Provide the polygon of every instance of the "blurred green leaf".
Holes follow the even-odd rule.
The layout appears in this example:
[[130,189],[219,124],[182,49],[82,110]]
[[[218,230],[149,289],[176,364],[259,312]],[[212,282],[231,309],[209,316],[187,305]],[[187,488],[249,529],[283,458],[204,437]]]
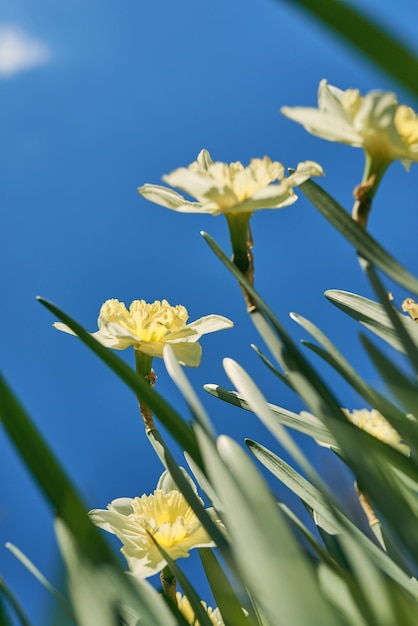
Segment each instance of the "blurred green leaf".
[[[386,341],[388,343],[401,352],[406,352],[383,306],[376,302],[353,293],[339,290],[329,290],[324,293],[327,299],[340,309],[358,321],[364,326]],[[418,349],[418,325],[410,318],[396,311],[400,321],[408,332],[416,348]]]
[[328,599],[343,616],[346,624],[350,626],[369,626],[365,620],[364,616],[360,612],[358,606],[359,600],[356,586],[353,590],[353,585],[350,586],[347,576],[343,577],[343,572],[337,573],[335,569],[324,564],[319,564],[319,577],[322,591]]
[[256,458],[311,509],[317,513],[316,518],[323,528],[332,534],[348,532],[353,536],[367,555],[379,568],[413,596],[418,598],[418,582],[411,578],[359,529],[345,516],[339,510],[337,516],[331,511],[321,492],[289,465],[265,447],[251,440],[246,440],[247,445]]
[[119,573],[115,568],[103,563],[95,563],[87,558],[65,523],[57,518],[56,525],[57,537],[69,576],[68,581],[70,593],[79,626],[91,626],[97,624],[101,626],[125,626],[129,615],[130,622],[143,626],[177,626],[178,623],[166,605],[161,596],[146,580],[141,580],[130,575]]
[[62,594],[57,591],[49,582],[38,569],[21,550],[8,541],[5,545],[5,547],[10,550],[15,557],[21,562],[40,583],[43,586],[56,598],[61,605],[68,616],[74,621],[74,617],[67,601]]
[[414,447],[418,452],[418,422],[415,420],[418,413],[418,386],[415,380],[408,379],[400,370],[399,367],[391,362],[378,347],[373,344],[366,336],[362,335],[360,337],[364,347],[378,371],[384,380],[388,388],[407,410],[415,416],[415,419],[410,419],[406,418],[412,425],[415,425],[415,438],[411,429],[410,437],[414,440]]
[[0,418],[8,434],[25,463],[55,511],[66,523],[85,550],[86,554],[90,558],[99,562],[117,563],[108,546],[88,517],[85,506],[53,454],[1,376],[0,377]]
[[199,597],[195,591],[194,587],[177,564],[175,560],[171,559],[167,553],[157,542],[154,537],[152,538],[161,554],[167,563],[169,569],[181,586],[184,593],[187,597],[194,612],[196,621],[199,621],[200,626],[213,626],[210,618],[207,612],[204,608]]
[[139,396],[155,414],[161,422],[183,449],[188,451],[191,456],[199,463],[198,453],[192,432],[180,416],[144,379],[139,376],[121,359],[111,350],[103,346],[95,339],[78,323],[52,303],[38,296],[39,301],[58,318],[70,327],[83,343],[87,345],[109,368]]
[[[379,17],[376,13],[376,19],[368,18],[364,13],[340,0],[286,0],[293,7],[298,5],[325,25],[328,29],[333,30],[356,49],[397,80],[413,94],[418,98],[418,60],[415,54],[404,45],[395,35],[391,34],[382,26],[377,25]],[[412,14],[411,20],[417,16]]]
[[364,269],[371,284],[391,323],[405,352],[407,355],[416,374],[418,374],[418,351],[412,340],[411,336],[399,318],[397,311],[393,308],[387,292],[385,288],[373,266],[366,262],[364,265]]
[[13,626],[13,623],[7,612],[3,602],[4,597],[13,609],[18,619],[21,626],[31,626],[29,621],[19,603],[3,579],[0,576],[0,626]]
[[300,189],[313,204],[322,214],[348,241],[354,245],[359,254],[365,259],[383,271],[397,283],[414,293],[418,293],[418,280],[400,264],[366,231],[324,190],[315,182],[309,180],[300,185]]
[[260,475],[238,444],[223,435],[218,439],[217,450],[201,429],[197,429],[197,436],[209,477],[223,504],[224,520],[238,567],[251,595],[266,615],[271,624],[277,623],[277,615],[285,624],[315,624],[338,626],[341,621],[321,596],[315,572],[278,509],[277,504]]
[[179,363],[171,346],[167,345],[164,349],[164,361],[168,374],[182,394],[192,414],[198,423],[207,431],[210,436],[215,437],[215,432],[211,422],[203,406],[193,388],[187,378],[182,367]]
[[248,626],[251,622],[244,614],[233,588],[230,583],[212,550],[208,548],[199,548],[199,554],[212,592],[216,603],[220,611],[225,624],[232,624],[235,626]]
[[154,429],[148,433],[149,439],[164,465],[168,470],[174,481],[201,523],[223,554],[225,559],[229,559],[229,545],[224,536],[204,508],[200,499],[195,493],[169,449],[163,440],[158,430]]

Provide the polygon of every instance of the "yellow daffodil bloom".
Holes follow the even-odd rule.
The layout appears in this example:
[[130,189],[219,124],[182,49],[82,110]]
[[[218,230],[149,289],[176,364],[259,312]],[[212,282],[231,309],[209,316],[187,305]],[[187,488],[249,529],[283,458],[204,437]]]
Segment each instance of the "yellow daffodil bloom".
[[414,321],[418,322],[418,303],[416,302],[411,298],[406,298],[402,303],[402,310],[405,312],[409,313],[409,314]]
[[[164,568],[166,564],[155,542],[157,542],[172,559],[187,558],[192,548],[213,546],[215,545],[184,497],[166,471],[162,474],[154,494],[131,498],[121,498],[114,500],[107,506],[107,510],[93,510],[88,513],[94,524],[117,536],[123,544],[121,551],[124,555],[133,574],[143,579],[153,575]],[[190,478],[186,475],[196,495],[198,491]]]
[[402,443],[402,438],[399,434],[383,416],[380,412],[374,409],[363,409],[350,411],[342,409],[349,421],[369,434],[387,444],[395,448],[401,452],[407,455],[409,454],[409,448],[406,444]]
[[[209,315],[186,325],[188,313],[185,307],[180,305],[170,306],[166,300],[158,301],[148,304],[143,300],[134,300],[128,310],[124,303],[114,299],[109,299],[102,305],[98,320],[99,330],[91,335],[104,346],[118,350],[122,350],[132,346],[138,351],[152,357],[162,357],[164,345],[170,344],[173,349],[178,360],[184,365],[195,367],[199,365],[201,358],[201,347],[198,342],[201,336],[207,333],[232,327],[233,323],[227,318],[217,315]],[[55,322],[54,327],[67,333],[74,334],[67,325]]]
[[[200,626],[200,622],[196,621],[195,613],[187,597],[183,595],[179,592],[176,593],[177,606],[179,610],[188,623],[192,626]],[[213,609],[207,605],[203,600],[202,604],[208,615],[209,619],[214,626],[224,626],[224,621],[223,621],[218,608]]]
[[280,110],[285,116],[303,125],[306,130],[312,134],[328,140],[363,148],[369,156],[381,163],[388,163],[399,158],[408,170],[411,161],[418,161],[418,116],[412,109],[404,105],[399,105],[395,93],[372,90],[363,97],[357,89],[349,89],[345,91],[328,84],[326,80],[321,80],[318,92],[318,108],[302,107],[284,107]]
[[256,210],[281,208],[292,204],[298,199],[292,188],[311,177],[323,174],[322,168],[316,163],[309,161],[299,163],[293,174],[284,179],[284,167],[280,162],[271,161],[268,157],[252,159],[246,168],[239,162],[226,163],[213,161],[207,150],[202,150],[195,161],[188,166],[177,169],[167,175],[163,176],[163,180],[171,186],[180,189],[198,201],[189,201],[172,189],[158,185],[146,184],[138,189],[139,193],[152,202],[177,211],[187,213],[203,213],[212,215],[242,213],[251,214]]

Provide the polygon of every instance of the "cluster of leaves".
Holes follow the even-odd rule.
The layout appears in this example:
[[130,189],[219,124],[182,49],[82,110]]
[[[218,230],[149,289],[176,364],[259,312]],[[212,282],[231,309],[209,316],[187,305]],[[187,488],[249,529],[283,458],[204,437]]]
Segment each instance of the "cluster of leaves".
[[[349,423],[334,394],[294,342],[250,281],[206,233],[203,237],[227,269],[236,277],[253,306],[249,314],[276,363],[259,353],[264,364],[299,395],[311,413],[300,415],[267,403],[256,384],[237,363],[227,358],[223,363],[234,390],[207,385],[209,394],[253,412],[295,462],[292,466],[256,441],[246,440],[248,450],[274,476],[300,498],[311,515],[315,531],[305,525],[286,505],[277,501],[256,464],[231,437],[216,437],[212,424],[169,346],[163,350],[168,372],[184,396],[193,417],[192,423],[178,414],[145,380],[56,306],[44,300],[40,302],[73,331],[145,403],[180,446],[200,486],[222,521],[220,527],[202,504],[157,430],[149,429],[148,436],[164,464],[218,550],[199,548],[201,561],[224,623],[229,626],[266,626],[304,624],[356,626],[390,624],[416,625],[418,617],[418,582],[413,575],[418,571],[418,539],[415,531],[418,520],[418,394],[416,375],[418,368],[418,325],[395,310],[377,273],[377,268],[412,293],[418,293],[418,280],[401,266],[315,182],[305,181],[300,188],[322,214],[353,244],[376,295],[376,302],[346,292],[331,291],[326,294],[330,301],[406,356],[411,374],[402,373],[376,344],[362,334],[363,346],[388,388],[386,396],[366,383],[320,329],[297,314],[292,317],[314,340],[303,344],[335,369],[369,405],[383,414],[411,452],[407,455]],[[104,625],[166,626],[189,623],[168,597],[160,595],[146,581],[126,575],[98,529],[92,524],[76,491],[3,378],[0,382],[0,413],[5,428],[56,513],[58,536],[67,570],[71,605],[65,604],[72,620],[81,626]],[[332,448],[354,474],[373,532],[365,532],[330,491],[286,428],[297,430]],[[157,546],[182,588],[201,626],[214,625],[196,592],[175,561]],[[0,623],[11,623],[2,599],[8,599],[23,625],[28,622],[4,582],[0,579]],[[15,554],[47,585],[37,570],[13,547]],[[335,12],[341,3],[328,2]],[[336,14],[329,11],[331,23]]]

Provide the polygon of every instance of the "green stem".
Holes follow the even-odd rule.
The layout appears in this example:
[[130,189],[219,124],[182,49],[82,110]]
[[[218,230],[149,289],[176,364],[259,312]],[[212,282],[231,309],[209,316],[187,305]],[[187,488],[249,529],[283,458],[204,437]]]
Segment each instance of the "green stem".
[[[251,251],[253,244],[250,226],[251,213],[231,213],[225,215],[228,223],[231,244],[233,253],[232,257],[232,261],[247,279],[252,287],[254,284],[254,270],[253,255]],[[252,312],[257,308],[254,301],[246,290],[241,285],[248,312]]]
[[372,201],[384,174],[391,161],[390,159],[379,157],[371,155],[365,151],[365,165],[362,182],[354,190],[353,194],[356,201],[353,206],[352,213],[353,219],[366,229],[368,217],[371,209]]
[[[136,371],[138,375],[146,380],[152,388],[156,381],[156,376],[154,371],[152,368],[152,357],[143,353],[138,350],[135,350]],[[152,413],[150,409],[143,401],[138,394],[137,398],[141,414],[147,434],[152,430],[155,429]]]
[[165,566],[161,572],[160,576],[160,580],[162,585],[162,589],[165,596],[177,607],[176,590],[176,579],[170,570],[169,566]]

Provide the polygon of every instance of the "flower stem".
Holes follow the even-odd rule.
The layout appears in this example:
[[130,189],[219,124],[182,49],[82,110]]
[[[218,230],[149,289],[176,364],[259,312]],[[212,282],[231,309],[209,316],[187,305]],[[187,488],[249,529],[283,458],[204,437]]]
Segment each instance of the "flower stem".
[[382,178],[387,168],[391,162],[391,160],[370,155],[366,152],[366,156],[365,165],[362,182],[354,188],[353,195],[356,200],[352,209],[352,217],[357,222],[366,230],[368,217],[370,212],[373,199]]
[[[152,357],[146,355],[138,350],[135,350],[136,370],[138,375],[144,378],[152,388],[154,386],[157,378],[152,366]],[[141,414],[147,435],[151,430],[155,429],[152,413],[148,406],[143,401],[138,394],[137,398]]]
[[177,607],[176,590],[176,580],[169,567],[165,566],[161,572],[160,576],[160,580],[162,585],[162,589],[165,596]]
[[[254,285],[254,258],[252,253],[253,241],[249,222],[252,214],[250,213],[232,213],[226,214],[229,230],[231,243],[233,252],[232,261],[236,266],[244,275],[252,286]],[[252,312],[257,308],[254,301],[244,287],[241,286],[248,312]]]

